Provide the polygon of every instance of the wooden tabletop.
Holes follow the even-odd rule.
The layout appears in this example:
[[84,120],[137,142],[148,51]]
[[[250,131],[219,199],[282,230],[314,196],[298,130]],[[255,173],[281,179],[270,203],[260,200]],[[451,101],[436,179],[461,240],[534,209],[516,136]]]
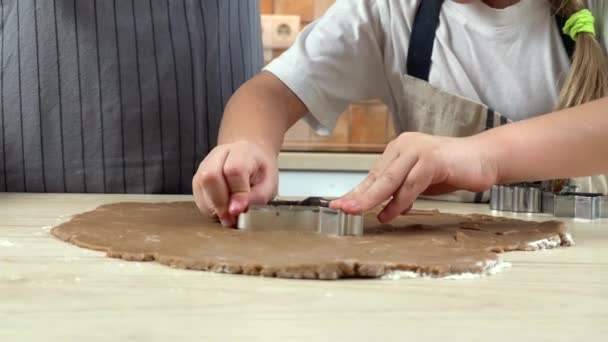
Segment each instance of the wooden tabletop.
[[[300,281],[217,274],[179,270],[151,263],[129,262],[106,258],[103,253],[85,250],[55,239],[49,233],[50,227],[68,219],[70,215],[92,209],[101,204],[122,201],[159,201],[188,200],[190,197],[93,195],[44,195],[0,194],[0,341],[124,341],[231,341],[235,340],[262,341],[418,341],[422,340],[471,341],[477,340],[502,341],[534,340],[539,341],[604,341],[608,335],[608,221],[568,223],[578,246],[549,251],[512,253],[502,256],[514,266],[495,276],[472,280],[413,279],[396,281],[364,280],[333,281]],[[417,208],[435,208],[454,213],[488,213],[487,205],[470,205],[430,202],[420,202]]]

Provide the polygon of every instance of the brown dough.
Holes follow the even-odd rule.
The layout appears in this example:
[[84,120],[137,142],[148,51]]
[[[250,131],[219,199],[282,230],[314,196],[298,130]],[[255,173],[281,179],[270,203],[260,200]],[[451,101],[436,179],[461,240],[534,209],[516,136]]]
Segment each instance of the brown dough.
[[539,223],[477,215],[466,216],[425,211],[415,211],[390,225],[381,225],[370,213],[365,220],[365,235],[361,237],[337,237],[304,232],[266,231],[244,231],[227,229],[203,217],[192,202],[171,203],[120,203],[101,206],[93,211],[77,215],[67,222],[53,228],[52,232],[56,237],[82,247],[107,252],[107,256],[136,261],[154,261],[174,267],[206,271],[287,278],[330,279],[361,277],[381,277],[395,271],[408,271],[420,275],[439,277],[465,273],[482,274],[499,261],[497,253],[519,250],[526,251],[573,244],[563,223],[554,221]]

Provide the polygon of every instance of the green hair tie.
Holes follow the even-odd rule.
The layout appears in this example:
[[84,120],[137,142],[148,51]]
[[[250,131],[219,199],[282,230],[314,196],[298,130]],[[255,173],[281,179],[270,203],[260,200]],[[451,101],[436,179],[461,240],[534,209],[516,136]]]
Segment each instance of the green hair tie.
[[576,40],[576,36],[580,33],[590,33],[595,35],[595,19],[592,12],[587,9],[583,9],[573,14],[567,21],[563,28],[563,33],[568,35],[574,40]]

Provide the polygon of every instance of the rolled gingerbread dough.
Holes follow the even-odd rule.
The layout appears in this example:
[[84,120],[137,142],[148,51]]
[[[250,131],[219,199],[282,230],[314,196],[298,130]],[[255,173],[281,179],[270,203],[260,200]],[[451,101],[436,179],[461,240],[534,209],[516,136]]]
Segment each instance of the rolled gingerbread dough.
[[401,272],[420,276],[441,277],[465,274],[487,274],[500,265],[499,253],[518,250],[525,251],[574,245],[563,223],[554,221],[540,223],[478,215],[467,216],[441,213],[434,211],[414,211],[389,225],[381,225],[372,214],[365,216],[365,235],[360,237],[336,237],[307,232],[267,231],[245,231],[222,228],[219,224],[202,216],[192,202],[170,203],[119,203],[100,206],[95,210],[74,216],[71,220],[52,228],[52,234],[60,239],[82,247],[106,252],[108,256],[133,261],[152,261],[179,268],[226,273],[303,279],[378,278]]

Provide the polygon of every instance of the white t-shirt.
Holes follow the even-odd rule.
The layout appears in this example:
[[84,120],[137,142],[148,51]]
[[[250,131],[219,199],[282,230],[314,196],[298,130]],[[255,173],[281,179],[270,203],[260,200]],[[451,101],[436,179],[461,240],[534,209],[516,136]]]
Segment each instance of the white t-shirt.
[[[522,0],[517,4],[501,10],[491,8],[480,1],[464,4],[446,0],[441,13],[440,26],[437,30],[429,82],[443,90],[487,105],[512,120],[518,120],[550,112],[556,105],[560,87],[569,69],[569,59],[548,2],[541,0]],[[419,0],[338,0],[323,17],[307,27],[300,35],[294,45],[280,57],[269,64],[266,68],[284,82],[304,103],[310,112],[305,119],[320,133],[326,133],[334,127],[338,117],[351,101],[381,99],[394,114],[402,75],[406,73],[406,62],[411,31]],[[586,0],[587,5],[596,18],[597,37],[605,50],[608,45],[608,1]]]

